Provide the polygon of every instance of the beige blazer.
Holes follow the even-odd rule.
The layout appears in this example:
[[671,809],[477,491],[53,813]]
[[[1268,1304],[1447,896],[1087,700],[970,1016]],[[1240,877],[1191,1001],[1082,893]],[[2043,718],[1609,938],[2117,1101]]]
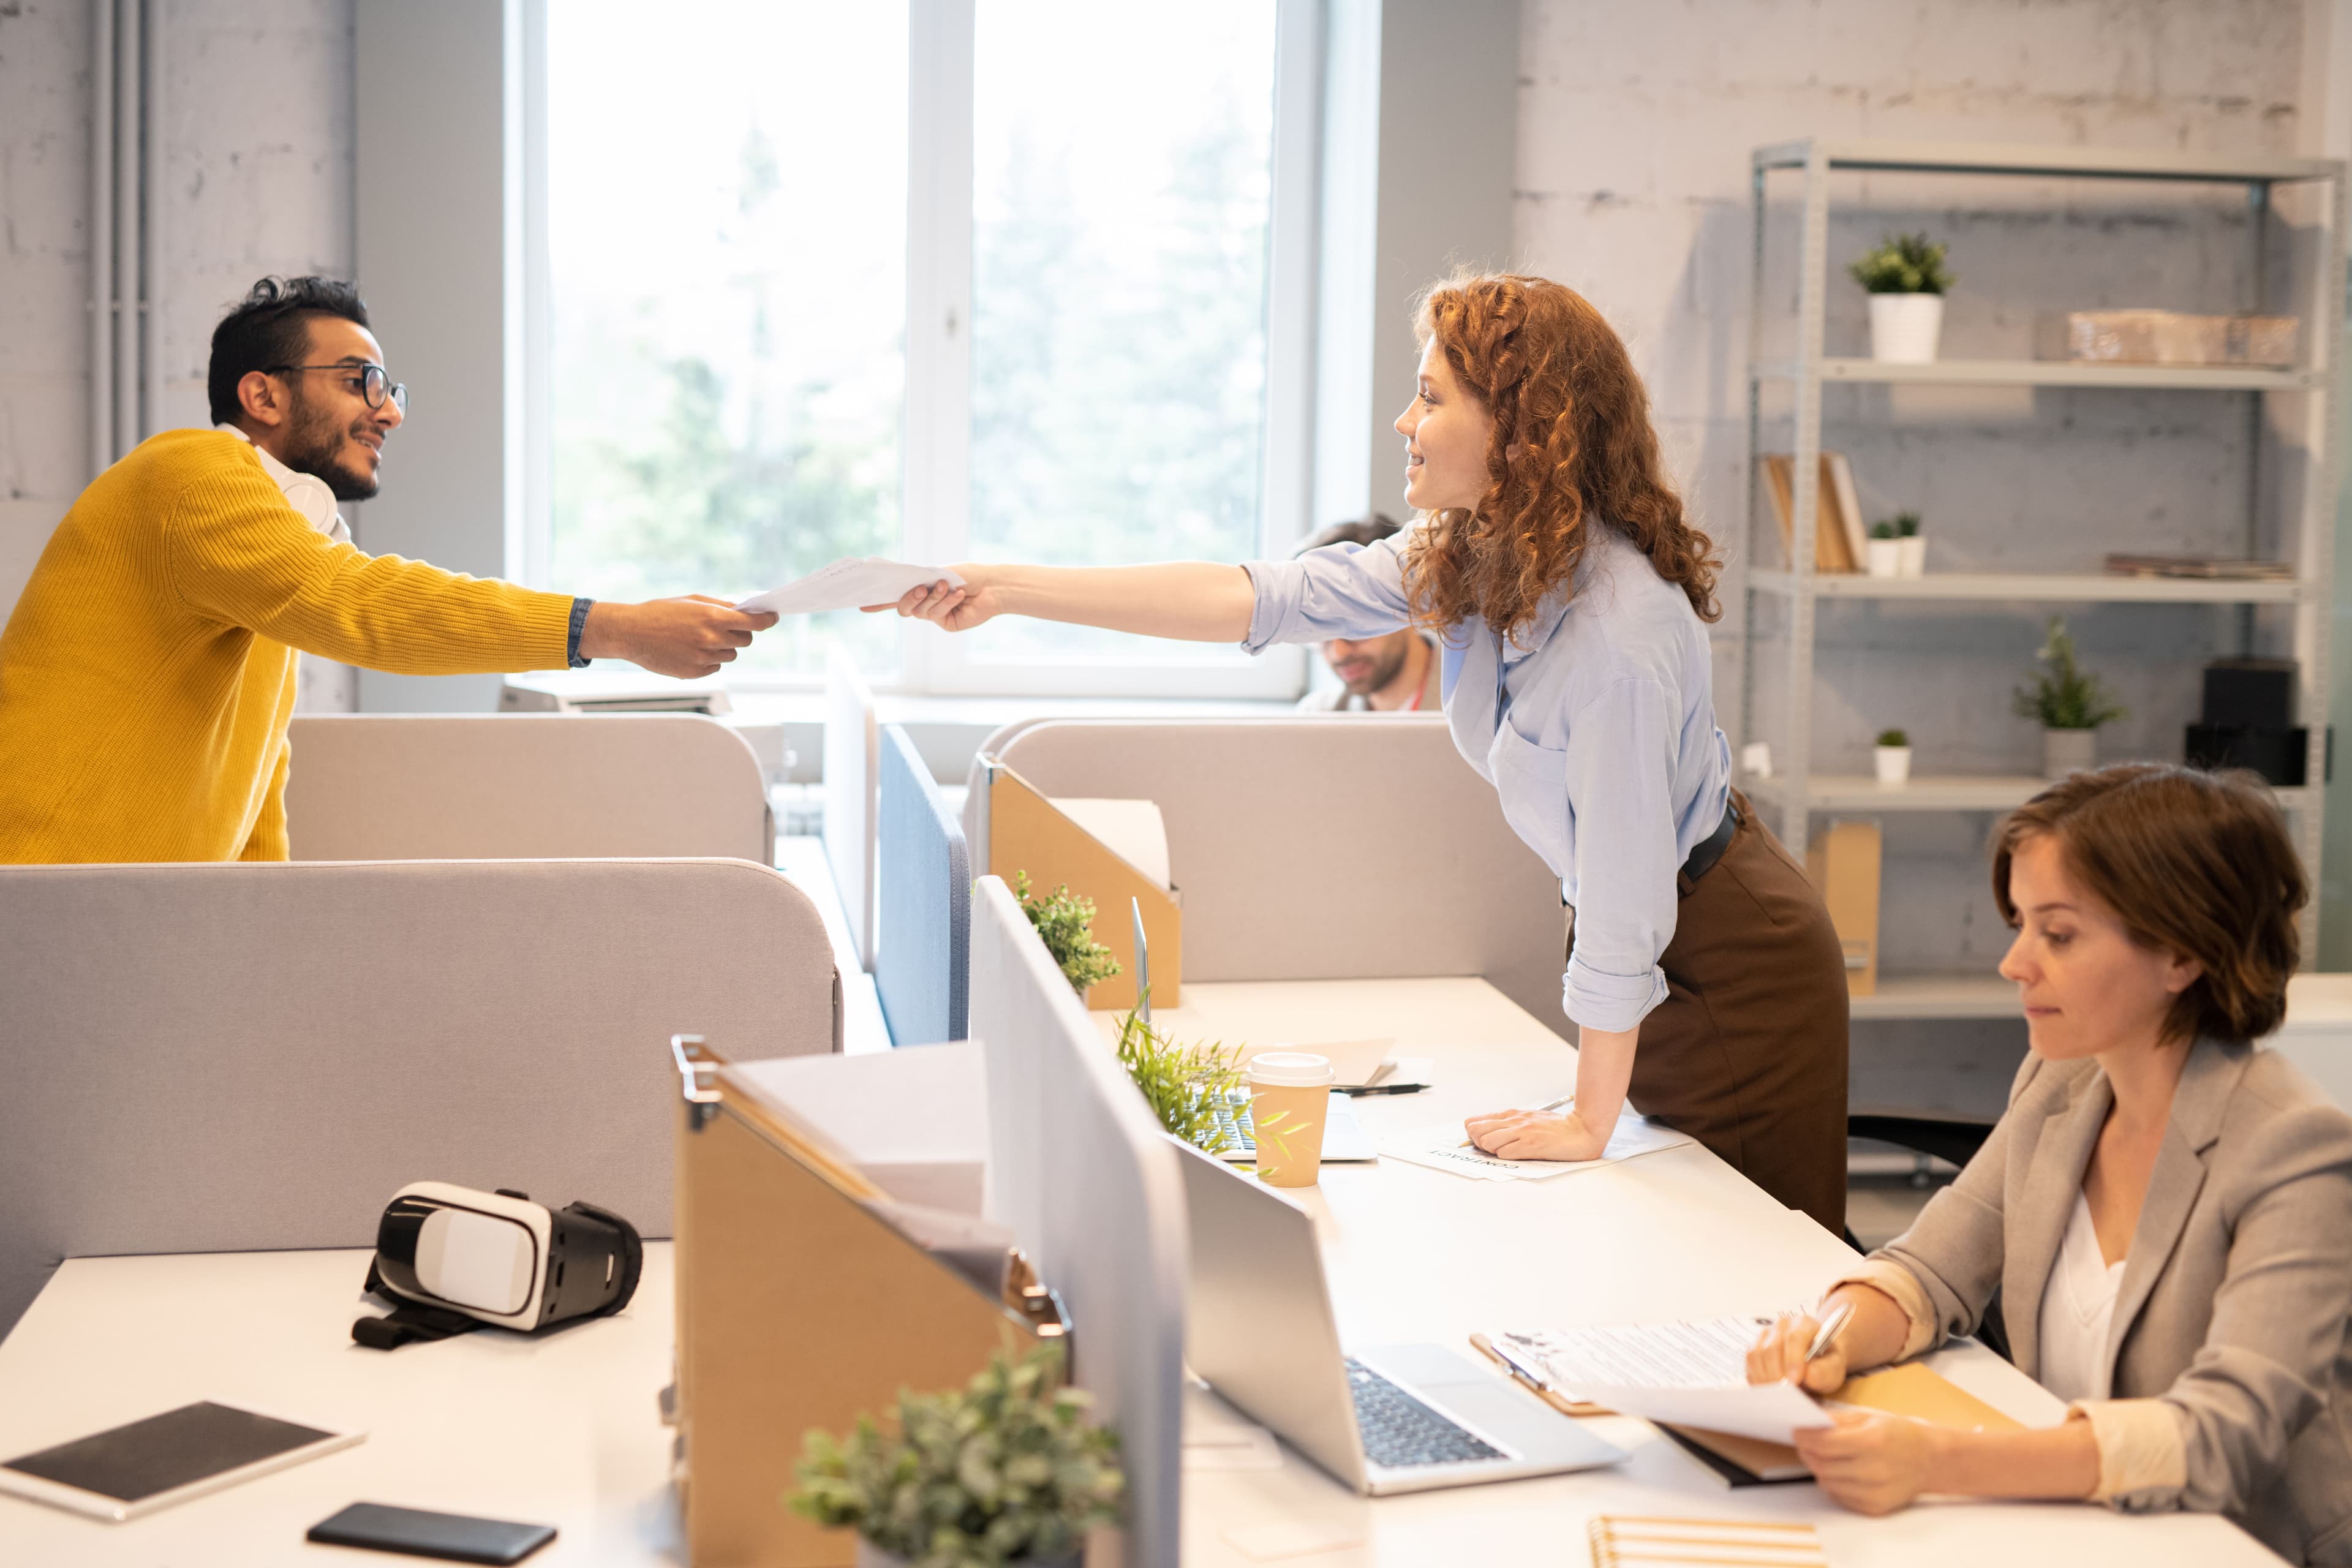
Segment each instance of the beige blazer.
[[[2126,1260],[2107,1346],[2104,1398],[2078,1402],[2099,1438],[2103,1476],[2098,1496],[2123,1509],[2221,1511],[2292,1562],[2352,1565],[2352,1361],[2346,1327],[2352,1302],[2352,1119],[2276,1052],[2205,1039],[2191,1047]],[[2004,1325],[2021,1371],[2036,1375],[2040,1305],[2113,1091],[2095,1061],[2049,1062],[2030,1055],[2013,1084],[2009,1110],[1977,1156],[1906,1231],[1854,1275],[1888,1287],[1915,1319],[1908,1356],[1974,1330],[1997,1286]]]

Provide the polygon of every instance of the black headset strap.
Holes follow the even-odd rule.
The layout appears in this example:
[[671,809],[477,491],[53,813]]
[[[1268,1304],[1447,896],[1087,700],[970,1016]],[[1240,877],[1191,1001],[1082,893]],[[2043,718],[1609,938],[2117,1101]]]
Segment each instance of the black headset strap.
[[410,1342],[429,1342],[467,1332],[483,1326],[479,1321],[463,1313],[404,1300],[385,1290],[375,1265],[372,1259],[364,1289],[399,1302],[394,1310],[382,1317],[365,1316],[354,1321],[351,1332],[354,1342],[369,1348],[390,1351]]

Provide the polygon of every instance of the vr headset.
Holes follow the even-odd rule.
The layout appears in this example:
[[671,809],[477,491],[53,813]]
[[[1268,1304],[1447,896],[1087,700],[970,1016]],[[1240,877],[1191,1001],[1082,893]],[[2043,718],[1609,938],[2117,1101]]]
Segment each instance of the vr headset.
[[616,1214],[580,1202],[554,1211],[511,1189],[488,1193],[437,1182],[420,1182],[400,1188],[382,1216],[365,1289],[395,1304],[390,1315],[362,1317],[352,1323],[352,1339],[371,1348],[392,1350],[404,1343],[442,1339],[488,1324],[525,1331],[620,1310],[632,1297],[642,1270],[642,1242],[634,1226]]

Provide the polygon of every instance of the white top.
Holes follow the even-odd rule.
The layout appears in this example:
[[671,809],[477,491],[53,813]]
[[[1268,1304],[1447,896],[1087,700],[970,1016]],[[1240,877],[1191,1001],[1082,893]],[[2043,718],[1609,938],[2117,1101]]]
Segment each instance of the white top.
[[2085,1197],[2078,1192],[2060,1250],[2050,1274],[2040,1308],[2040,1383],[2061,1399],[2068,1401],[2105,1397],[2108,1384],[2105,1358],[2113,1314],[2126,1261],[2105,1263]]

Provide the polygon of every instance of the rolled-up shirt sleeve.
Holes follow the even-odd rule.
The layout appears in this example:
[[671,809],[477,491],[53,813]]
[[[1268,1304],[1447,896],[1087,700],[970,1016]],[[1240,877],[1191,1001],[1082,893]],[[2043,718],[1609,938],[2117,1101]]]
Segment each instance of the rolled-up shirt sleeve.
[[1631,1030],[1669,994],[1660,960],[1675,930],[1680,862],[1671,797],[1679,721],[1662,685],[1652,679],[1626,679],[1612,682],[1570,717],[1566,752],[1566,807],[1574,816],[1575,920],[1573,944],[1565,978],[1563,1004],[1570,1019],[1583,1026],[1611,1031]]
[[1408,534],[1399,534],[1367,546],[1346,543],[1323,547],[1286,561],[1245,563],[1255,597],[1244,650],[1254,655],[1275,644],[1314,642],[1337,637],[1360,640],[1403,629],[1412,620],[1402,579],[1401,549]]

